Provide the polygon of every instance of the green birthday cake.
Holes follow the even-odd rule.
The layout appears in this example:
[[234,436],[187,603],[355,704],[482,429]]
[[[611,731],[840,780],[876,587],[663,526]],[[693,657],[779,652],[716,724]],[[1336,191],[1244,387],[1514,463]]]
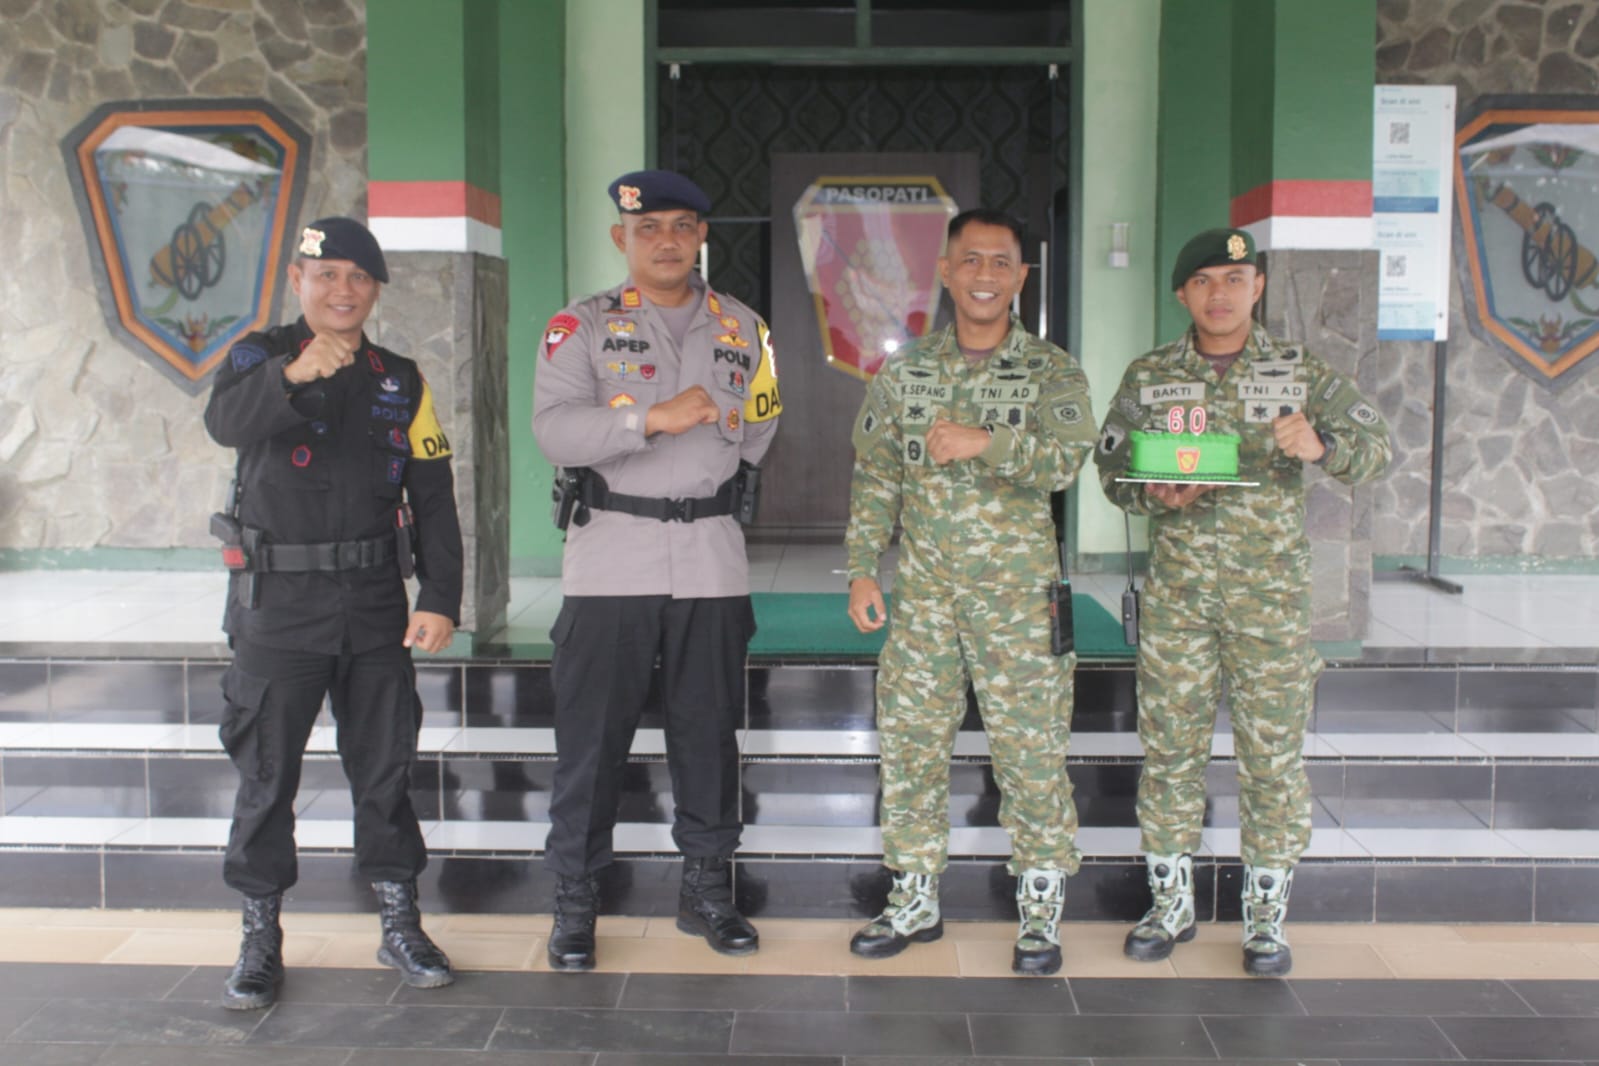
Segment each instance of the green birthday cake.
[[1134,479],[1211,482],[1238,481],[1238,455],[1240,438],[1234,434],[1164,433],[1133,431],[1127,476]]

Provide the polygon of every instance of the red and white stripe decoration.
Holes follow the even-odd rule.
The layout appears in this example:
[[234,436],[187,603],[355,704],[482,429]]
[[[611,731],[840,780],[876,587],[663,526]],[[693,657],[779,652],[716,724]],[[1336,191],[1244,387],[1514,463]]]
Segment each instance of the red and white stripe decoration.
[[1364,249],[1374,247],[1373,198],[1371,181],[1354,180],[1283,180],[1267,183],[1233,199],[1231,206],[1231,226],[1249,231],[1259,249]]
[[472,252],[496,256],[502,255],[501,197],[463,181],[371,181],[368,186],[369,227],[385,250]]

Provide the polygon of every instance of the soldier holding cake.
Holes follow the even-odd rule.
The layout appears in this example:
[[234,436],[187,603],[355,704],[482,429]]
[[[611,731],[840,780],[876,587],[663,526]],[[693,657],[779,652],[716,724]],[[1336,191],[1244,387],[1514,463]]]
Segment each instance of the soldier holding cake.
[[1137,671],[1140,738],[1146,754],[1136,803],[1154,904],[1125,940],[1125,955],[1138,960],[1162,960],[1196,932],[1192,856],[1201,839],[1207,769],[1222,677],[1227,680],[1240,786],[1245,971],[1257,975],[1286,975],[1292,956],[1283,930],[1293,869],[1311,838],[1311,795],[1301,753],[1321,662],[1310,641],[1311,552],[1304,530],[1304,466],[1309,462],[1344,484],[1356,485],[1382,474],[1392,455],[1386,424],[1351,382],[1302,347],[1274,338],[1251,319],[1265,285],[1249,233],[1232,228],[1201,232],[1180,250],[1171,280],[1193,323],[1181,338],[1132,361],[1110,406],[1095,455],[1105,493],[1119,508],[1151,519],[1151,560],[1144,592]]

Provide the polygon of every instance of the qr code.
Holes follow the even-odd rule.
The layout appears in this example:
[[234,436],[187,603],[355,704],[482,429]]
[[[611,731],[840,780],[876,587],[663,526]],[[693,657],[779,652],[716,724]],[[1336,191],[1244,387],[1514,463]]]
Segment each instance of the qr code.
[[1389,144],[1394,145],[1408,145],[1410,141],[1410,122],[1405,122],[1396,121],[1389,124]]
[[1402,278],[1407,276],[1408,270],[1408,257],[1404,254],[1393,254],[1386,257],[1385,266],[1385,273],[1388,278]]

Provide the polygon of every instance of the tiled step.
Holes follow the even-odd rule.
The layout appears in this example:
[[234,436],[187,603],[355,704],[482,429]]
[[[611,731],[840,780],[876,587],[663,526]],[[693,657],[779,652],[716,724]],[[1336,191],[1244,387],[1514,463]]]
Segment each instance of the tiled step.
[[[1599,914],[1599,665],[1361,664],[1338,665],[1324,675],[1306,751],[1316,802],[1312,844],[1294,893],[1325,917],[1370,920],[1431,898],[1442,920],[1590,920]],[[81,905],[217,905],[217,870],[236,778],[218,743],[220,660],[0,660],[0,904],[25,902],[35,893],[93,896]],[[776,663],[751,666],[749,719],[740,737],[746,823],[740,889],[768,914],[854,914],[868,908],[880,849],[870,663]],[[547,663],[467,661],[419,668],[426,713],[414,797],[449,905],[464,910],[547,906],[545,879],[533,858],[542,844],[554,751]],[[1079,669],[1071,772],[1083,822],[1080,916],[1121,917],[1141,911],[1143,894],[1133,802],[1140,757],[1130,665],[1085,664]],[[959,732],[951,778],[951,883],[972,917],[1005,916],[1010,906],[1002,861],[1008,849],[980,722],[973,711]],[[658,710],[650,709],[637,738],[617,836],[619,899],[639,913],[670,907],[675,886],[668,786]],[[327,725],[313,735],[298,807],[304,891],[339,899],[350,876],[350,802]],[[1205,837],[1198,856],[1213,883],[1236,875],[1239,844],[1235,768],[1225,713],[1214,743]]]

